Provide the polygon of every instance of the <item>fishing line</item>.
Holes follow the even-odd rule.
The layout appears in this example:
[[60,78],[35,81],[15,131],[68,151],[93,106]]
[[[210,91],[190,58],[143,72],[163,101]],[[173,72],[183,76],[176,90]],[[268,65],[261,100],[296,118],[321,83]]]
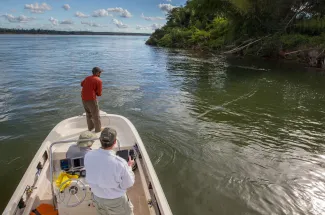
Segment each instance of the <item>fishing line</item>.
[[250,92],[239,97],[229,102],[227,102],[221,105],[222,106],[217,106],[213,108],[210,110],[209,110],[202,114],[197,117],[198,118],[202,117],[211,112],[215,110],[221,110],[226,106],[242,99],[246,99],[252,97],[257,91],[257,89],[255,89]]

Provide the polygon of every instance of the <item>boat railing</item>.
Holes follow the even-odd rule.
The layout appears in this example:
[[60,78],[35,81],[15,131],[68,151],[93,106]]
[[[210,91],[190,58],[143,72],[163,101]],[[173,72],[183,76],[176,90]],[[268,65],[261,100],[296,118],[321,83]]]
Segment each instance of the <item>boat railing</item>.
[[53,184],[53,157],[52,150],[53,146],[60,144],[66,143],[70,143],[74,142],[79,143],[77,142],[92,141],[99,140],[99,138],[94,138],[90,139],[85,139],[71,140],[67,140],[57,141],[52,143],[49,148],[49,152],[50,168],[50,174],[51,190],[53,198],[53,204],[56,209],[57,209],[56,195],[55,194]]

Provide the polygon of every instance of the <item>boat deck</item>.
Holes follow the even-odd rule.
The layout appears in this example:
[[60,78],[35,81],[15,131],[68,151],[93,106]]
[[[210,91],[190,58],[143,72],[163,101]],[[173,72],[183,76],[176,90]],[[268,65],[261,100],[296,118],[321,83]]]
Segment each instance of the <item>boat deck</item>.
[[[86,130],[86,120],[84,114],[61,121],[57,126],[56,125],[43,142],[25,173],[3,213],[6,215],[29,215],[31,210],[35,209],[42,203],[49,204],[53,204],[53,196],[51,190],[51,186],[56,180],[61,171],[60,162],[61,159],[66,159],[66,153],[68,149],[79,137],[80,133]],[[133,210],[135,215],[151,215],[160,214],[171,215],[172,213],[146,150],[144,145],[138,133],[132,123],[123,116],[101,113],[102,126],[114,128],[117,132],[118,146],[114,150],[132,149],[136,143],[141,154],[141,158],[137,157],[136,161],[138,168],[134,171],[135,177],[135,182],[134,186],[128,189],[127,194],[133,205]],[[92,193],[84,178],[80,176],[79,180],[82,182],[80,187],[86,189],[78,190],[81,192],[75,194],[85,199],[82,203],[74,207],[67,207],[64,203],[68,203],[70,199],[58,198],[58,188],[54,185],[54,190],[59,214],[70,215],[92,215],[97,213],[92,201]],[[49,150],[52,143],[63,140],[66,141],[71,139],[72,143],[59,143],[55,145]],[[101,145],[97,139],[92,146],[93,150],[98,149]],[[19,201],[24,201],[26,206],[22,208],[17,207]],[[31,193],[26,193],[26,188],[30,186],[33,188]],[[52,162],[52,173],[50,173],[50,159]],[[78,201],[73,201],[73,205],[78,203]],[[69,189],[64,190],[71,194]],[[76,181],[71,182],[76,184]]]
[[[132,203],[134,207],[134,215],[146,215],[155,214],[153,208],[149,210],[148,203],[148,199],[150,195],[149,192],[145,193],[144,185],[146,187],[146,179],[142,167],[140,160],[137,166],[139,167],[134,171],[135,177],[135,182],[133,186],[127,190],[127,194]],[[69,214],[96,214],[95,208],[89,208],[89,204],[92,205],[91,196],[87,196],[85,200],[86,203],[78,206],[75,208],[66,208],[62,205],[59,205],[59,211]],[[69,147],[76,143],[69,143],[67,144],[61,144],[54,147],[53,153],[54,163],[54,170],[56,176],[61,172],[60,167],[59,160],[66,158],[66,153]],[[98,149],[101,145],[98,139],[93,144],[91,148],[94,150]],[[125,147],[124,141],[121,141],[121,149],[131,148],[129,147]],[[70,139],[78,139],[77,135],[73,135]],[[119,150],[117,146],[113,149],[116,151]],[[86,183],[83,178],[82,180],[85,184]],[[80,133],[80,131],[77,132]]]
[[[141,180],[140,175],[139,169],[138,169],[134,171],[135,175],[135,183],[133,187],[129,188],[127,194],[134,207],[133,209],[134,213],[134,215],[150,215],[155,213],[151,209],[151,213],[148,206],[148,201],[145,194]],[[95,209],[93,205],[92,204],[91,197],[89,196],[85,199],[85,203],[73,208],[67,208],[62,205],[59,204],[58,209],[59,207],[59,213],[68,215],[69,214],[73,215],[76,214],[80,215],[84,214],[91,215],[95,215],[97,214]],[[46,192],[43,196],[41,200],[41,203],[49,203],[49,198],[51,198],[51,194],[50,192]]]
[[141,181],[140,176],[139,169],[138,169],[134,171],[135,175],[135,183],[133,187],[129,188],[127,194],[132,203],[134,207],[134,214],[137,215],[150,215],[150,212],[148,208],[148,201],[145,195],[143,187]]

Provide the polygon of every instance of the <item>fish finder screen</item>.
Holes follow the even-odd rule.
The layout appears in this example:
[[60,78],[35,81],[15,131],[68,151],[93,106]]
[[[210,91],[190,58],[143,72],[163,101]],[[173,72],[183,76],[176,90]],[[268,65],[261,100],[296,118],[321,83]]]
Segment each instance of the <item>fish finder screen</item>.
[[70,163],[68,159],[65,159],[60,161],[60,166],[62,170],[66,170],[65,171],[70,169]]
[[73,162],[73,167],[76,168],[80,167],[84,167],[84,159],[82,158],[76,158],[78,159],[74,159]]

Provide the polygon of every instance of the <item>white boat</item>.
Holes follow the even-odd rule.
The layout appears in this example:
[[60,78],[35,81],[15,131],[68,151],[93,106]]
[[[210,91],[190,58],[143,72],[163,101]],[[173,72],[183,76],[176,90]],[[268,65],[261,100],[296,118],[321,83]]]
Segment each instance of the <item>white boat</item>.
[[[87,130],[86,118],[85,114],[64,120],[54,127],[42,144],[25,173],[3,213],[6,215],[28,215],[41,204],[53,205],[60,215],[87,215],[96,214],[96,209],[92,201],[92,195],[91,190],[82,175],[77,179],[72,179],[67,183],[62,181],[62,186],[56,186],[55,181],[62,170],[62,160],[66,159],[66,153],[69,147],[77,142],[80,133]],[[105,112],[100,111],[102,127],[109,127],[114,128],[117,132],[117,138],[119,145],[115,150],[135,149],[136,161],[137,168],[134,170],[135,176],[135,182],[134,186],[127,190],[127,194],[134,206],[134,214],[137,215],[171,215],[172,213],[160,183],[144,145],[134,125],[126,118],[122,116],[109,114]],[[91,148],[96,149],[100,147],[100,143],[97,138]],[[61,193],[59,188],[69,185]]]

